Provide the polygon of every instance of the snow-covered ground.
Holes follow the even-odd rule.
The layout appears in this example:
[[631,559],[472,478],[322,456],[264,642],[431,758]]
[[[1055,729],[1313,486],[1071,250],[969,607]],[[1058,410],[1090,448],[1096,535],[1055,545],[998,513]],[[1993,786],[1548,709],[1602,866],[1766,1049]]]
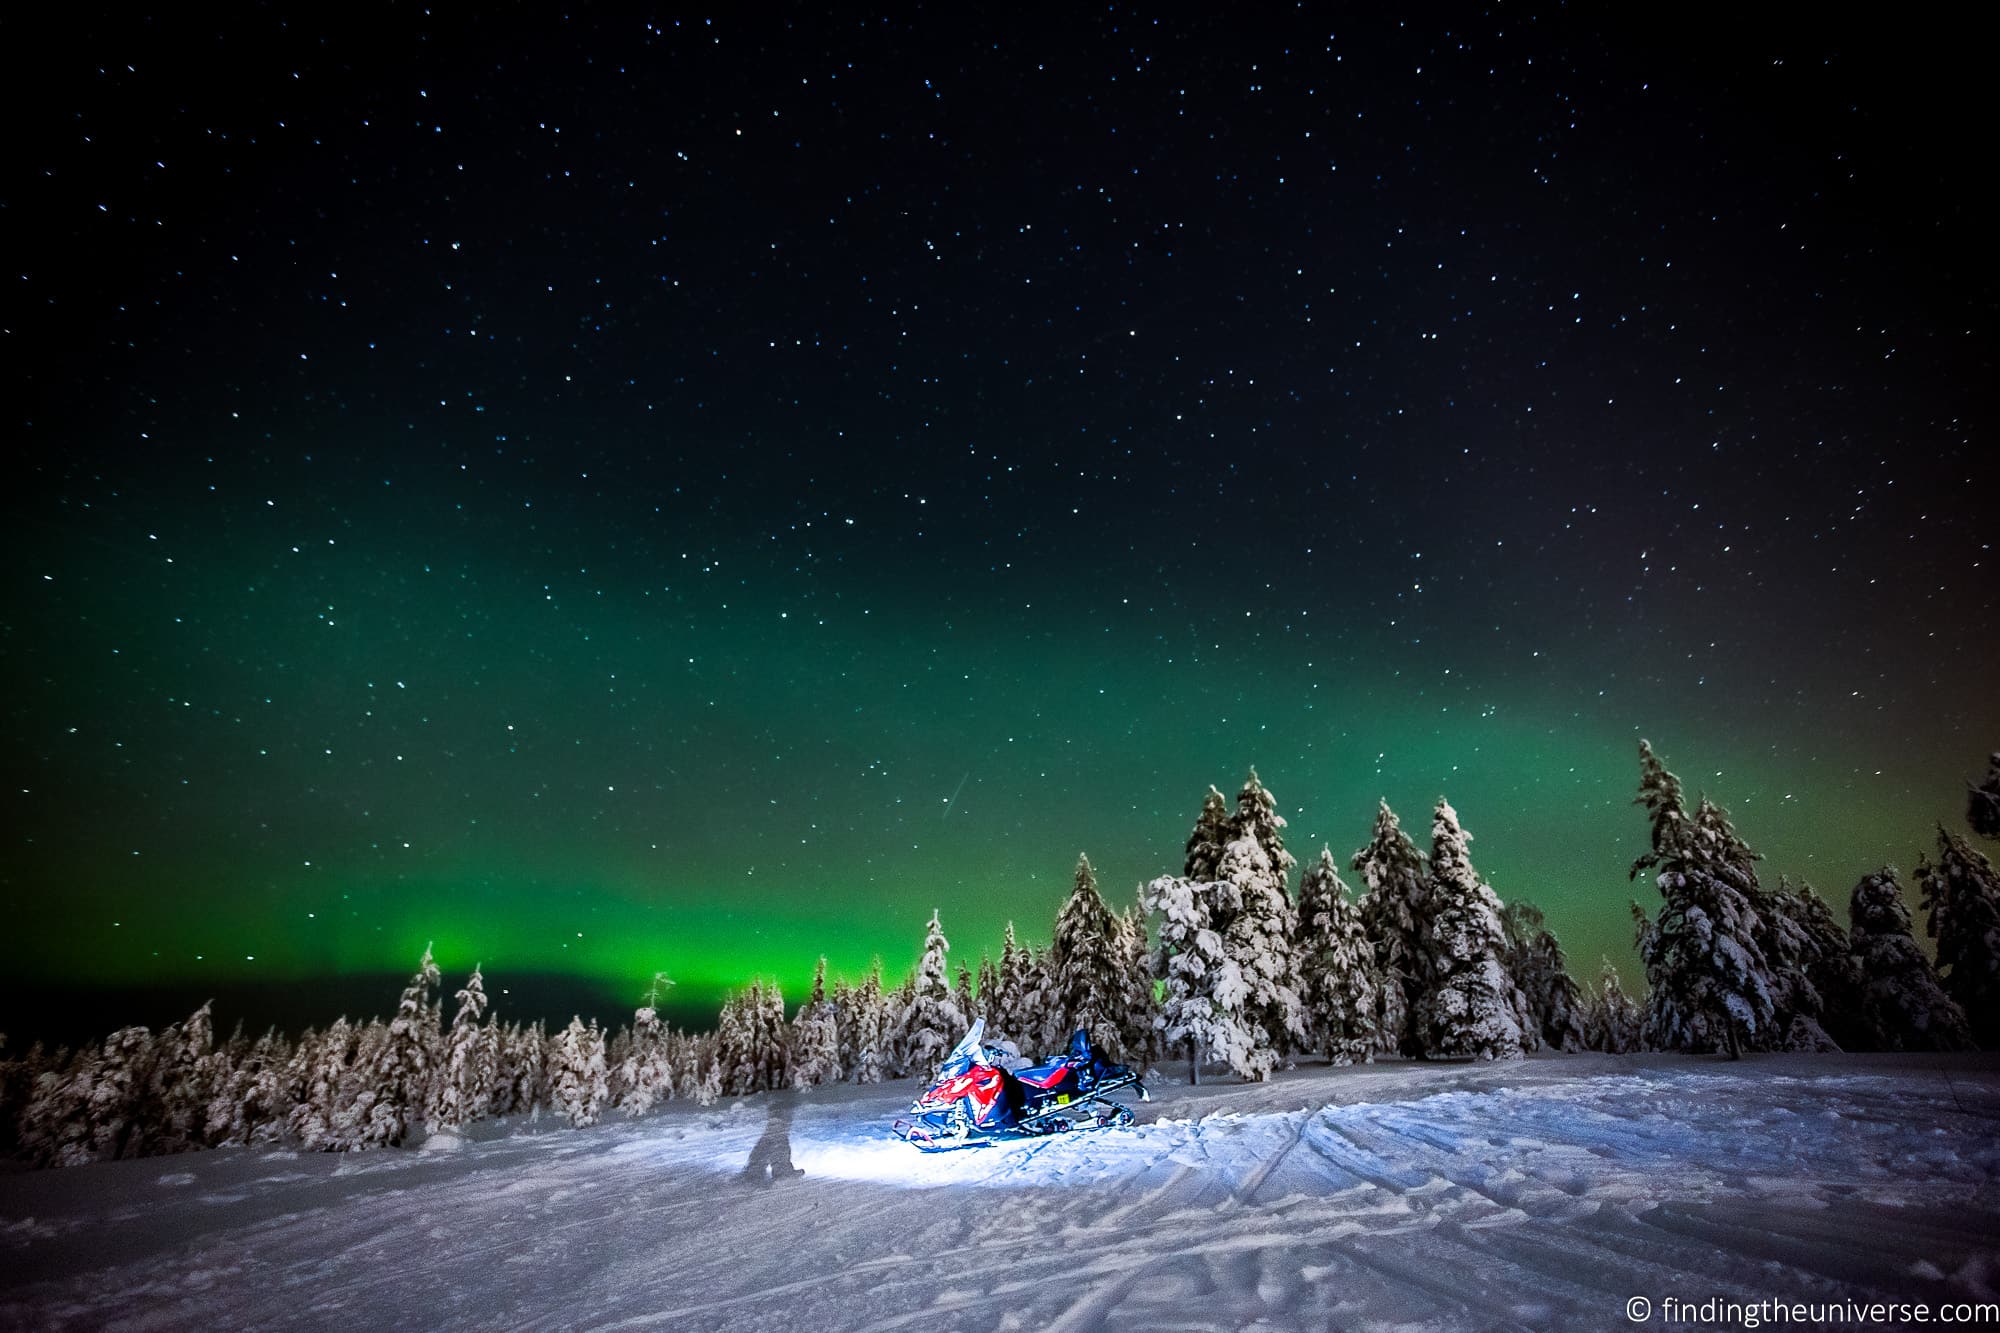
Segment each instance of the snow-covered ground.
[[236,1150],[0,1177],[0,1325],[29,1328],[400,1328],[815,1329],[1606,1328],[1627,1326],[1627,1299],[1827,1301],[1856,1296],[1937,1302],[1992,1301],[2000,1284],[2000,1062],[1988,1057],[1754,1057],[1738,1064],[1681,1058],[1577,1056],[1506,1065],[1303,1069],[1258,1086],[1164,1084],[1135,1127],[925,1156],[883,1133],[911,1084],[739,1101],[580,1130],[521,1125],[458,1149],[327,1156]]

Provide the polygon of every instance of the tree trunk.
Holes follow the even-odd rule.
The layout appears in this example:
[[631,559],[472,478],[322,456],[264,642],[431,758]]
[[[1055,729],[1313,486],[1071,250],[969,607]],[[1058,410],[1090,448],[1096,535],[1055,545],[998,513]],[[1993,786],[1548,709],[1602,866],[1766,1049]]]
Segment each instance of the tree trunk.
[[1200,1086],[1200,1048],[1196,1039],[1190,1037],[1189,1042],[1190,1080],[1191,1086]]

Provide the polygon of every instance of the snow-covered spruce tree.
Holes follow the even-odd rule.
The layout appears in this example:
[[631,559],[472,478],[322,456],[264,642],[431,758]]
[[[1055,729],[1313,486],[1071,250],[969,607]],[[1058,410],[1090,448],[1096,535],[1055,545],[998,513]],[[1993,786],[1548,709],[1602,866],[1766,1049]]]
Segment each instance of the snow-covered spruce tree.
[[1569,974],[1566,957],[1558,939],[1548,930],[1542,910],[1522,899],[1503,908],[1502,923],[1507,945],[1503,964],[1522,1001],[1524,1037],[1531,1026],[1537,1039],[1534,1045],[1570,1053],[1589,1049],[1587,1010],[1578,982]]
[[1920,860],[1916,877],[1927,914],[1926,933],[1936,941],[1937,968],[1945,991],[1962,1007],[1975,1041],[1985,1049],[2000,1048],[2000,878],[1985,856],[1940,823],[1938,861]]
[[1331,850],[1325,847],[1301,877],[1293,946],[1309,1047],[1339,1065],[1373,1060],[1379,1013],[1377,970],[1374,950],[1363,929],[1359,912],[1338,872]]
[[969,1023],[980,1016],[980,1011],[971,968],[966,962],[962,961],[957,966],[954,997],[960,1010],[966,1017]]
[[95,1160],[90,1103],[93,1094],[99,1047],[87,1046],[66,1057],[60,1052],[50,1057],[35,1074],[19,1116],[16,1133],[19,1155],[37,1167],[80,1165]]
[[1808,934],[1803,920],[1795,918],[1795,909],[1801,918],[1807,910],[1787,881],[1782,879],[1776,890],[1760,888],[1754,898],[1759,926],[1756,938],[1768,964],[1773,1007],[1772,1030],[1782,1050],[1826,1051],[1839,1049],[1821,1025],[1824,1003],[1810,976],[1809,967],[1818,961],[1818,943]]
[[1987,839],[2000,839],[2000,751],[1989,756],[1989,766],[1983,782],[1975,786],[1969,784],[1967,815],[1968,824],[1975,833]]
[[1224,848],[1234,837],[1231,819],[1225,799],[1220,791],[1211,784],[1195,825],[1186,844],[1182,877],[1194,883],[1212,882],[1216,879]]
[[434,1055],[441,1043],[436,1027],[438,1011],[431,1001],[431,990],[439,985],[440,974],[427,945],[417,971],[401,996],[396,1017],[388,1025],[385,1044],[372,1065],[373,1083],[362,1095],[371,1094],[365,1120],[357,1125],[358,1146],[400,1146],[422,1118],[436,1072]]
[[1031,947],[1026,950],[1026,968],[1019,1009],[1021,1024],[1024,1034],[1020,1042],[1024,1054],[1033,1056],[1046,1055],[1063,1049],[1071,1033],[1064,1030],[1064,1019],[1058,1003],[1052,953],[1046,949],[1038,950]]
[[1962,1009],[1944,990],[1931,963],[1913,937],[1913,927],[1895,867],[1886,866],[1859,880],[1850,898],[1850,945],[1859,975],[1859,1038],[1854,1049],[1903,1051],[1970,1049],[1974,1040]]
[[1755,905],[1758,891],[1750,850],[1736,837],[1724,814],[1704,798],[1693,817],[1686,812],[1679,783],[1642,740],[1640,803],[1647,807],[1652,828],[1652,850],[1635,861],[1631,875],[1651,870],[1665,902],[1653,919],[1634,901],[1635,942],[1649,981],[1642,1040],[1651,1049],[1697,1053],[1771,1048],[1775,1043],[1773,984],[1757,937],[1764,931]]
[[902,1018],[909,1013],[916,1001],[917,976],[913,970],[891,991],[885,995],[884,1043],[885,1077],[897,1079],[912,1077],[915,1072],[912,1068],[907,1047],[908,1037]]
[[791,1029],[787,1019],[787,1008],[778,982],[774,979],[764,989],[757,1030],[759,1045],[763,1055],[765,1089],[776,1091],[790,1086],[791,1049],[790,1044]]
[[763,1008],[762,981],[757,980],[744,990],[727,998],[721,1008],[714,1036],[713,1060],[718,1069],[723,1096],[740,1096],[767,1089],[766,1070],[758,1034],[759,1016]]
[[1756,903],[1765,930],[1758,940],[1772,968],[1775,1030],[1781,1034],[1784,1049],[1803,1051],[1831,1051],[1841,1049],[1833,1029],[1852,1022],[1856,982],[1847,934],[1827,905],[1807,883],[1794,884],[1782,875],[1776,888],[1762,892]]
[[1008,1040],[1025,1050],[1028,1043],[1019,1025],[1020,997],[1026,978],[1027,957],[1017,940],[1014,923],[1010,920],[1004,929],[1001,953],[990,989],[982,986],[982,1002],[990,1040]]
[[1522,1031],[1512,1000],[1512,984],[1502,962],[1506,947],[1499,899],[1474,869],[1469,854],[1470,837],[1447,800],[1440,796],[1434,811],[1428,894],[1427,970],[1433,980],[1417,1014],[1416,1026],[1426,1058],[1515,1059],[1523,1053]]
[[1229,881],[1194,882],[1184,877],[1161,876],[1147,884],[1141,901],[1160,918],[1154,960],[1155,974],[1162,980],[1164,996],[1156,1022],[1164,1050],[1188,1053],[1191,1082],[1199,1083],[1203,1064],[1221,1061],[1242,1078],[1262,1079],[1276,1063],[1262,1029],[1243,1013],[1247,991],[1236,963],[1227,954],[1215,921],[1218,915],[1235,913],[1235,885]]
[[605,1045],[605,1056],[609,1104],[614,1107],[621,1105],[627,1089],[625,1078],[632,1052],[634,1039],[629,1025],[622,1025],[615,1030],[608,1030]]
[[632,1015],[632,1035],[616,1084],[619,1088],[611,1103],[628,1115],[643,1115],[674,1097],[674,1045],[658,1010],[650,1005],[640,1005]]
[[538,1019],[534,1024],[512,1027],[502,1045],[501,1074],[496,1091],[496,1114],[525,1115],[532,1121],[538,1119],[547,1102],[547,1053],[549,1045],[543,1022]]
[[456,993],[457,1008],[446,1037],[443,1068],[433,1083],[428,1123],[435,1129],[458,1130],[486,1116],[492,1103],[496,1075],[482,1022],[488,1007],[480,966],[476,966],[463,988]]
[[1303,1012],[1296,989],[1296,969],[1291,949],[1296,917],[1285,882],[1263,844],[1248,831],[1227,846],[1219,871],[1220,879],[1233,886],[1229,898],[1235,905],[1222,932],[1224,954],[1234,963],[1244,988],[1241,1012],[1259,1042],[1253,1060],[1265,1069],[1255,1077],[1264,1078],[1286,1052],[1294,1049],[1306,1039]]
[[1073,1032],[1080,1028],[1088,1031],[1095,1046],[1110,1059],[1121,1060],[1125,1057],[1123,1036],[1117,1021],[1123,1014],[1126,999],[1122,978],[1123,956],[1116,937],[1116,924],[1097,888],[1094,872],[1086,856],[1081,855],[1074,871],[1073,890],[1057,915],[1049,957],[1054,1009],[1058,1028]]
[[157,1155],[193,1150],[208,1146],[205,1134],[208,1104],[226,1073],[215,1057],[211,1003],[205,1002],[183,1023],[169,1025],[155,1041],[155,1056],[148,1070],[145,1095],[141,1099],[140,1137],[126,1146],[126,1156]]
[[1609,959],[1602,960],[1599,984],[1590,999],[1587,1029],[1587,1045],[1589,1049],[1614,1054],[1628,1054],[1640,1049],[1643,1020],[1641,1009],[1625,991],[1618,971]]
[[551,1099],[555,1110],[566,1117],[572,1127],[580,1128],[595,1124],[609,1099],[608,1074],[605,1058],[605,1038],[594,1020],[586,1027],[578,1017],[573,1016],[572,1023],[554,1038],[549,1065]]
[[1636,878],[1641,871],[1658,869],[1685,852],[1692,834],[1692,826],[1685,804],[1683,789],[1679,779],[1665,767],[1646,739],[1639,740],[1641,771],[1640,791],[1632,803],[1646,807],[1649,823],[1650,849],[1633,863],[1629,878]]
[[154,1070],[160,1057],[160,1042],[143,1026],[123,1028],[105,1040],[90,1070],[90,1086],[86,1112],[90,1126],[91,1160],[106,1161],[141,1155],[150,1130],[156,1125],[160,1110],[158,1100],[151,1094]]
[[1703,797],[1694,813],[1687,854],[1701,858],[1715,873],[1735,883],[1753,905],[1752,936],[1763,959],[1773,1013],[1759,1047],[1800,1051],[1826,1051],[1839,1049],[1821,1024],[1826,1004],[1814,981],[1814,974],[1830,975],[1826,954],[1845,954],[1845,938],[1830,913],[1808,890],[1804,897],[1782,878],[1778,890],[1765,890],[1760,884],[1753,864],[1762,857],[1739,838],[1722,809]]
[[1153,980],[1148,957],[1149,953],[1145,909],[1136,899],[1118,919],[1121,974],[1123,981],[1123,1010],[1119,1024],[1124,1046],[1126,1063],[1141,1067],[1151,1063],[1156,1052],[1154,1021],[1156,1010]]
[[826,960],[823,955],[818,962],[809,996],[798,1012],[790,1036],[792,1087],[806,1089],[841,1080],[843,1072],[840,1062],[839,1039],[836,1010],[826,991]]
[[1420,1049],[1413,1018],[1429,984],[1425,946],[1428,872],[1424,855],[1401,828],[1399,819],[1383,799],[1379,806],[1370,842],[1354,853],[1349,866],[1359,874],[1367,892],[1359,903],[1363,928],[1375,950],[1378,980],[1377,1051],[1415,1055]]
[[1289,877],[1297,862],[1285,848],[1282,833],[1288,822],[1277,812],[1274,797],[1263,785],[1253,766],[1238,794],[1235,812],[1230,821],[1230,841],[1244,837],[1253,838],[1264,851],[1281,890],[1289,902]]
[[976,982],[977,1014],[970,1016],[986,1018],[989,1029],[994,1027],[991,1010],[998,991],[998,970],[990,954],[983,951],[977,971]]
[[851,1054],[847,1058],[848,1076],[851,1081],[862,1084],[878,1083],[889,1076],[890,1062],[888,1052],[890,1038],[887,1030],[886,998],[883,993],[881,960],[876,958],[870,972],[852,993],[852,1008],[842,1017],[840,1025],[845,1040],[849,1042]]
[[288,1087],[285,1077],[291,1050],[275,1027],[251,1044],[240,1059],[234,1060],[225,1078],[214,1089],[206,1113],[204,1139],[214,1146],[275,1142],[280,1134],[284,1118],[304,1093],[301,1087]]
[[928,1083],[934,1077],[940,1061],[964,1035],[969,1025],[951,991],[948,979],[948,942],[942,930],[938,914],[935,910],[927,926],[924,948],[913,977],[909,996],[897,1013],[896,1028],[902,1063],[908,1073]]
[[712,1037],[699,1042],[694,1049],[694,1064],[697,1071],[693,1086],[692,1099],[699,1108],[713,1105],[723,1094],[721,1063],[717,1058]]
[[306,1151],[335,1151],[347,1146],[334,1140],[333,1127],[338,1094],[347,1077],[346,1064],[353,1037],[348,1020],[343,1016],[335,1020],[323,1034],[308,1029],[295,1045],[286,1080],[300,1089],[300,1096],[286,1116],[286,1137]]

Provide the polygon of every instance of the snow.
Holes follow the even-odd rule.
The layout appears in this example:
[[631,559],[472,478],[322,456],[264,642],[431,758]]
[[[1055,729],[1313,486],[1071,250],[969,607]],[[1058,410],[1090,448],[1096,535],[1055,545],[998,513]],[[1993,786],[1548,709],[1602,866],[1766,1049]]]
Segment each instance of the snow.
[[1619,1327],[1627,1298],[1994,1301],[2000,1269],[2000,1058],[1920,1054],[1868,1056],[1540,1056],[1519,1063],[1308,1068],[1253,1085],[1160,1083],[1136,1126],[924,1156],[886,1134],[915,1088],[909,1082],[749,1097],[570,1131],[557,1123],[473,1126],[455,1151],[318,1154],[236,1149],[0,1176],[0,1326],[46,1328],[461,1327],[653,1329],[1050,1329]]

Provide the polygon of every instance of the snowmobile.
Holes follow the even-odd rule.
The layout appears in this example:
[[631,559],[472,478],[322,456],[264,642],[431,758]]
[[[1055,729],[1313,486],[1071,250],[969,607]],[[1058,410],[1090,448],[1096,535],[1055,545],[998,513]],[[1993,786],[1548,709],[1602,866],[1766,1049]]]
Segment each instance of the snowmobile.
[[997,1139],[1034,1137],[1077,1130],[1129,1125],[1136,1119],[1131,1108],[1108,1095],[1132,1088],[1142,1102],[1151,1099],[1136,1073],[1124,1066],[1105,1061],[1092,1050],[1086,1030],[1076,1031],[1064,1055],[1022,1068],[1009,1068],[1009,1054],[1000,1047],[984,1044],[984,1020],[979,1018],[943,1062],[933,1085],[913,1102],[908,1116],[895,1120],[891,1132],[924,1151],[939,1151]]

